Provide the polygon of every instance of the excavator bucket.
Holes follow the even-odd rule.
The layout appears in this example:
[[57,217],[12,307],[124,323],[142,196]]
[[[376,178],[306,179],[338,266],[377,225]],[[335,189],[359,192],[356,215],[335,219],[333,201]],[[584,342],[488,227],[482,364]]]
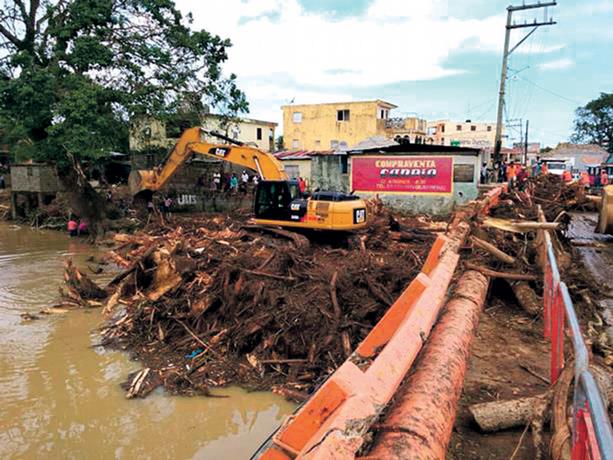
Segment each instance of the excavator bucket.
[[151,186],[154,175],[153,171],[139,170],[132,170],[128,179],[129,188],[133,197],[133,202],[138,207],[144,207],[151,198],[153,194],[152,188]]
[[613,234],[613,185],[608,185],[603,188],[602,193],[602,197],[600,209],[599,219],[597,227],[597,232],[605,234]]

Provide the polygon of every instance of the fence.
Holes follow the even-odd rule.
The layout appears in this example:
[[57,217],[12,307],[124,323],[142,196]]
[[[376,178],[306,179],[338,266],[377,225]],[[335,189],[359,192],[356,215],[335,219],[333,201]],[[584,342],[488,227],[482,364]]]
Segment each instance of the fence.
[[[542,244],[541,260],[544,265],[544,334],[551,344],[550,363],[550,379],[552,385],[556,383],[564,367],[564,342],[566,325],[569,331],[574,353],[574,380],[572,442],[572,460],[595,459],[613,460],[613,433],[603,399],[592,374],[589,369],[589,354],[581,333],[580,327],[572,301],[565,283],[561,281],[550,233],[546,230],[539,230],[539,239]],[[539,206],[539,219],[544,222],[545,218]]]

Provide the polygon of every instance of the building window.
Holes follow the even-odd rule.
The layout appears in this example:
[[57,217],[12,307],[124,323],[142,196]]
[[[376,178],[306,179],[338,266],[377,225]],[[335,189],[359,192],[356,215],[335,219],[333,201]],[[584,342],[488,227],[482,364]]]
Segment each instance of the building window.
[[338,140],[331,140],[330,143],[330,148],[333,149],[338,149],[339,144]]
[[293,122],[296,123],[301,123],[302,119],[302,113],[300,112],[294,112],[293,115]]
[[321,141],[319,140],[315,140],[315,146],[318,150],[321,146]]
[[441,145],[445,145],[445,138],[443,138],[445,137],[441,138]]
[[487,126],[487,131],[490,132],[492,131],[492,126],[490,125]]
[[476,126],[475,125],[471,125],[471,131],[476,131]]
[[474,182],[474,176],[475,166],[472,164],[454,164],[453,175],[453,182],[458,183],[469,183]]
[[292,149],[298,149],[299,144],[299,140],[297,139],[293,139],[292,142]]
[[348,148],[348,143],[345,141],[340,141],[339,144],[339,149],[342,150],[347,150]]
[[341,167],[341,173],[343,174],[347,174],[348,172],[348,159],[347,155],[343,155],[340,157]]
[[445,126],[443,123],[441,126],[441,132],[444,133],[445,131]]
[[388,119],[389,114],[389,110],[387,109],[379,108],[378,111],[378,118],[381,119]]
[[350,117],[350,111],[346,109],[344,110],[338,110],[337,113],[337,121],[349,121]]
[[262,128],[257,128],[256,131],[256,136],[257,140],[262,140]]
[[462,129],[462,125],[456,125],[456,131],[461,131]]

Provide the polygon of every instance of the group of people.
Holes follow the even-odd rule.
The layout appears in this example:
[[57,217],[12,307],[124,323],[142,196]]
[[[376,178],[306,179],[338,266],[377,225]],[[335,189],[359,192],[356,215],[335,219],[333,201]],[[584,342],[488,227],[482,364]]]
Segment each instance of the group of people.
[[[236,173],[231,173],[223,174],[220,172],[213,173],[210,189],[213,191],[223,191],[235,194],[239,192],[246,194],[250,183],[255,186],[259,181],[258,175],[250,176],[246,170],[243,170],[239,177]],[[198,182],[204,184],[203,180]]]
[[77,216],[70,216],[69,220],[67,224],[67,228],[68,232],[71,237],[89,235],[89,228],[88,223],[86,219],[81,219],[77,222]]
[[[531,166],[522,165],[518,162],[498,162],[491,171],[484,162],[481,169],[481,182],[486,183],[491,182],[508,183],[510,188],[516,188],[523,189],[527,181],[528,177],[549,174],[548,163],[536,163]],[[609,185],[609,178],[606,169],[602,169],[599,173],[594,176],[593,181],[587,171],[581,171],[578,181],[586,187],[594,186],[596,187]],[[573,181],[573,176],[570,170],[564,170],[561,177],[564,182],[569,183]]]
[[512,161],[510,162],[500,162],[495,165],[493,171],[488,168],[486,163],[483,163],[481,170],[481,183],[497,182],[500,183],[507,182],[511,189],[516,188],[523,190],[528,178],[533,175],[543,174],[547,174],[546,165],[545,165],[545,170],[535,170],[534,168],[530,168],[517,162]]
[[[159,206],[160,214],[168,220],[170,220],[171,216],[172,206],[173,202],[172,198],[167,194],[161,201]],[[155,205],[152,197],[147,202],[147,212],[148,214],[147,225],[155,211]]]

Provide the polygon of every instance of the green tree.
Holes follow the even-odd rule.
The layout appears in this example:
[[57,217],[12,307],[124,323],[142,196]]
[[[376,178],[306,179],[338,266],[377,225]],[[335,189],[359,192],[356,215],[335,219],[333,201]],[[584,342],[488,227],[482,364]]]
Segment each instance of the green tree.
[[19,158],[55,161],[61,168],[69,165],[73,156],[76,161],[97,158],[112,150],[127,151],[128,120],[144,116],[162,118],[183,115],[181,106],[186,96],[199,98],[198,108],[205,103],[222,111],[232,113],[245,112],[248,107],[244,94],[237,88],[235,75],[223,76],[222,69],[230,42],[204,30],[192,31],[189,27],[191,15],[184,17],[176,8],[173,0],[0,0],[0,131],[3,143],[8,143]]
[[613,153],[613,93],[601,93],[599,97],[591,101],[583,107],[579,107],[576,111],[574,130],[571,140],[575,142],[594,143],[606,149],[609,153]]
[[276,150],[279,151],[283,151],[284,149],[284,140],[283,135],[279,135],[276,140]]

